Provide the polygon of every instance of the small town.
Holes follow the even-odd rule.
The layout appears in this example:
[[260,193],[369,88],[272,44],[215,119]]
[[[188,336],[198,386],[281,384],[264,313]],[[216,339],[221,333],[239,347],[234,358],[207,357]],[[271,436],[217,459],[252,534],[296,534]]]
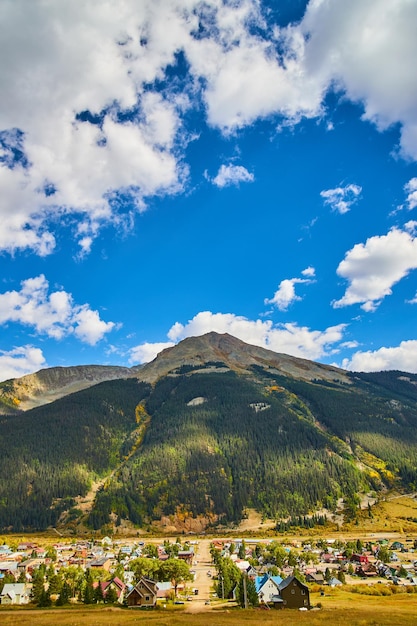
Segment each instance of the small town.
[[320,610],[325,596],[333,590],[345,587],[373,595],[386,595],[417,592],[417,538],[411,536],[402,541],[380,537],[343,541],[338,539],[290,540],[280,537],[264,539],[250,538],[227,539],[200,537],[186,540],[182,537],[159,540],[116,539],[106,536],[90,540],[34,541],[5,541],[0,547],[0,611],[24,605],[39,608],[97,604],[139,609],[181,610],[192,613],[232,607],[292,610]]

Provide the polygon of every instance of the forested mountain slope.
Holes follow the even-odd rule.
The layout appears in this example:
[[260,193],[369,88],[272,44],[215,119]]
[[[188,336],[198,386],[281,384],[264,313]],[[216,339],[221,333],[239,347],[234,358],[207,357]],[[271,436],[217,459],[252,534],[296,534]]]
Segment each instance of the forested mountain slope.
[[[403,373],[354,374],[250,346],[230,336],[212,334],[190,339],[164,352],[137,373],[143,380],[135,378],[105,382],[30,411],[0,416],[0,528],[18,530],[81,521],[96,529],[111,521],[127,519],[140,526],[170,514],[202,515],[214,522],[240,520],[245,507],[254,507],[270,518],[307,514],[322,506],[333,509],[338,498],[344,497],[348,514],[356,508],[358,491],[394,485],[408,489],[417,486],[417,376]],[[87,492],[93,480],[104,479],[104,486],[97,494],[88,518],[82,520],[73,498]]]

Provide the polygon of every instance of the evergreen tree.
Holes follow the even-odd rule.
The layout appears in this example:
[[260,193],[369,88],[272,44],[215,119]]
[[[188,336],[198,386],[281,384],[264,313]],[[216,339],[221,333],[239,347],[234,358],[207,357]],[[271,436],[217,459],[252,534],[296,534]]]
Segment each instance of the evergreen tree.
[[337,574],[337,577],[340,582],[344,584],[345,584],[346,580],[344,572],[341,570],[339,570]]
[[58,598],[57,597],[56,605],[58,606],[62,606],[68,604],[71,596],[71,588],[69,584],[65,581],[62,586],[61,591]]
[[39,597],[39,599],[37,603],[38,607],[42,607],[42,608],[51,606],[52,602],[50,596],[49,590],[47,590],[43,589]]
[[244,541],[243,540],[239,547],[238,554],[239,559],[245,559],[246,557],[246,546]]
[[48,590],[51,595],[59,594],[61,591],[63,582],[61,576],[58,574],[53,574],[48,580]]
[[44,590],[44,575],[41,569],[36,570],[33,578],[32,591],[34,602],[38,604],[41,596]]
[[95,601],[95,595],[92,581],[88,581],[85,586],[83,597],[83,600],[84,604],[93,604]]
[[95,602],[95,594],[93,584],[93,578],[91,570],[88,567],[85,574],[85,580],[86,582],[83,595],[83,602],[86,604],[91,604]]
[[103,603],[104,601],[103,589],[102,588],[101,581],[99,581],[98,580],[97,585],[94,590],[94,599],[96,603]]
[[117,593],[113,585],[112,584],[108,586],[105,598],[105,602],[109,604],[113,604],[117,602],[118,598]]
[[[2,578],[0,580],[0,594],[3,589],[5,584],[10,583],[15,583],[15,579],[13,575],[11,574],[7,574]],[[24,581],[18,581],[21,582],[26,582]]]

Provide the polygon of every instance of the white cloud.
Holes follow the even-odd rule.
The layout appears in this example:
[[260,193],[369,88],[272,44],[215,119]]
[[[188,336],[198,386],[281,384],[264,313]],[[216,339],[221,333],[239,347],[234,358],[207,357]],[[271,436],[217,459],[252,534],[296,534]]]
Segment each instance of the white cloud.
[[[1,8],[0,39],[2,99],[0,105],[0,130],[6,130],[8,164],[0,169],[0,188],[2,193],[0,249],[11,251],[30,248],[38,254],[46,255],[54,249],[54,219],[69,212],[89,228],[79,237],[82,253],[88,252],[94,238],[105,223],[118,221],[117,210],[108,202],[118,189],[132,196],[132,207],[143,208],[143,198],[161,193],[172,193],[180,189],[186,170],[177,157],[175,143],[179,129],[179,115],[186,105],[186,97],[145,91],[143,84],[163,75],[163,70],[181,47],[193,20],[184,18],[185,6],[178,2],[158,2],[159,12],[152,2],[137,3],[133,1],[98,3],[88,0],[78,7],[68,0],[64,0],[57,5],[34,0],[23,12],[21,3],[7,3]],[[14,141],[26,155],[26,167],[9,165]],[[101,125],[79,120],[75,116],[87,110],[96,115],[106,110]],[[130,121],[118,119],[117,112],[137,107]],[[141,46],[140,39],[148,27],[149,46]],[[43,194],[46,182],[54,193]],[[19,136],[11,129],[19,129],[25,134]]]
[[[282,311],[286,311],[290,305],[294,302],[302,300],[302,298],[295,293],[295,285],[304,283],[308,284],[314,282],[309,278],[302,279],[300,278],[294,278],[290,279],[285,279],[280,282],[278,289],[271,299],[265,299],[264,304],[272,304]],[[303,276],[314,277],[315,273],[315,268],[309,267],[302,271]]]
[[411,220],[404,224],[404,230],[405,230],[411,234],[415,234],[417,230],[417,221],[413,220]]
[[314,277],[315,275],[315,268],[310,266],[309,266],[301,272],[302,274],[303,275],[309,277]]
[[171,347],[176,344],[172,342],[161,342],[159,343],[145,343],[132,348],[129,352],[129,363],[134,364],[138,364],[147,363],[151,361],[156,357],[158,353],[167,348]]
[[[281,116],[286,124],[323,114],[323,100],[328,90],[336,86],[351,100],[364,103],[364,116],[382,130],[393,124],[400,123],[402,155],[417,159],[417,74],[414,69],[417,52],[417,4],[409,0],[352,0],[348,2],[311,0],[302,22],[284,29],[268,25],[261,2],[250,0],[226,3],[215,0],[130,0],[105,2],[61,0],[57,3],[33,0],[29,3],[3,2],[0,11],[0,83],[3,89],[0,104],[0,131],[5,131],[0,157],[1,224],[0,249],[12,252],[27,248],[40,255],[51,254],[55,245],[54,231],[57,220],[69,215],[84,226],[81,232],[75,228],[75,236],[83,254],[88,253],[102,225],[121,222],[120,210],[111,201],[120,189],[131,197],[131,211],[146,209],[146,199],[157,194],[171,194],[182,190],[187,173],[183,149],[187,139],[183,124],[185,112],[205,102],[207,121],[227,134],[272,114]],[[165,87],[152,87],[156,80],[162,85],[167,69],[182,51],[189,66],[178,87],[170,80]],[[18,148],[26,157],[19,166],[12,161],[13,148]],[[233,172],[246,180],[252,175],[244,169]],[[88,110],[98,123],[78,117]]]
[[406,201],[408,210],[411,210],[417,207],[417,177],[414,177],[408,181],[408,182],[404,187],[405,192],[407,193],[407,197]]
[[254,182],[254,175],[248,171],[245,167],[237,165],[226,165],[222,164],[216,176],[212,180],[213,184],[221,188],[232,185],[237,185],[241,182]]
[[398,347],[383,347],[374,351],[359,351],[353,355],[351,359],[344,359],[341,366],[352,371],[363,371],[367,372],[389,370],[397,370],[414,373],[417,373],[417,340],[402,341]]
[[358,198],[363,188],[355,184],[349,184],[343,187],[339,187],[332,189],[324,190],[320,192],[321,197],[324,198],[324,203],[331,206],[332,210],[342,214],[347,213]]
[[404,155],[417,159],[417,74],[414,70],[414,60],[417,55],[417,42],[415,35],[417,20],[417,4],[412,0],[352,0],[348,2],[311,0],[299,29],[309,37],[305,44],[304,56],[306,72],[327,87],[332,84],[344,91],[350,100],[364,103],[364,118],[373,122],[381,131],[398,122],[401,126],[401,149]]
[[340,344],[340,348],[344,348],[349,349],[357,348],[359,345],[359,343],[355,340],[350,341],[343,342]]
[[49,284],[44,275],[22,281],[20,291],[13,290],[0,294],[0,324],[17,323],[33,327],[37,332],[58,340],[73,333],[83,342],[94,345],[116,326],[113,322],[105,322],[101,320],[97,311],[91,310],[88,305],[78,305],[73,302],[72,295],[62,290],[53,292],[48,295],[49,289]]
[[228,333],[248,343],[266,348],[275,351],[313,360],[321,358],[333,350],[332,346],[342,340],[345,325],[341,325],[330,327],[322,331],[314,330],[291,323],[275,325],[270,321],[250,320],[242,316],[237,316],[233,314],[213,313],[209,311],[199,313],[185,325],[178,322],[172,326],[168,334],[169,339],[176,342],[190,336],[197,336],[212,331],[220,333]]
[[417,239],[407,232],[393,228],[387,235],[371,237],[365,242],[356,245],[346,253],[345,258],[338,266],[337,273],[348,281],[349,285],[343,297],[332,304],[336,308],[356,304],[362,304],[361,308],[366,311],[373,311],[378,307],[382,299],[392,293],[392,286],[401,280],[412,270],[417,268]]
[[30,345],[26,345],[9,351],[0,351],[0,381],[2,381],[22,376],[37,371],[42,367],[46,367],[45,359],[41,350]]
[[300,301],[301,297],[296,295],[294,284],[305,282],[303,279],[292,278],[294,279],[285,279],[280,282],[278,289],[274,295],[271,299],[265,299],[265,304],[274,304],[279,310],[284,311],[288,310],[289,305],[296,301]]
[[273,351],[311,360],[316,360],[333,353],[338,349],[334,347],[342,340],[346,325],[342,324],[327,328],[322,331],[301,327],[294,323],[280,324],[274,324],[270,321],[250,320],[242,316],[205,311],[199,313],[186,324],[176,322],[171,328],[167,334],[169,342],[163,343],[145,343],[131,349],[129,363],[143,363],[151,361],[161,351],[188,337],[199,336],[212,331],[220,333],[228,333],[250,344],[266,348]]

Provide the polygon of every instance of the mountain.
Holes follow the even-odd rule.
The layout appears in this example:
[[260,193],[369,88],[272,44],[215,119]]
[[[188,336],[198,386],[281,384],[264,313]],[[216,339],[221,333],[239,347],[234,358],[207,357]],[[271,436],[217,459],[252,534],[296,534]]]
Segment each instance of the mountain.
[[8,380],[0,383],[0,414],[26,410],[52,402],[71,393],[85,389],[100,382],[136,376],[140,367],[130,368],[110,366],[87,365],[89,366],[56,367],[41,370],[37,373],[26,375],[20,378]]
[[336,378],[347,382],[346,373],[342,370],[282,354],[277,354],[271,351],[245,343],[227,334],[222,335],[212,332],[200,337],[187,338],[174,347],[165,349],[150,363],[143,366],[125,367],[92,365],[68,367],[57,367],[40,370],[39,372],[0,383],[0,415],[13,412],[24,411],[52,402],[67,395],[87,388],[104,381],[135,377],[143,381],[154,383],[161,377],[186,364],[195,366],[220,361],[231,370],[242,372],[252,365],[263,364],[295,377],[310,379],[315,378],[329,380]]
[[207,364],[212,363],[217,368],[221,365],[238,373],[243,373],[253,366],[266,367],[291,377],[305,379],[337,380],[348,383],[349,379],[345,371],[335,367],[320,364],[283,354],[279,354],[261,347],[248,344],[228,334],[219,334],[215,332],[211,332],[202,336],[186,338],[177,345],[164,350],[150,363],[144,366],[138,375],[141,380],[148,382],[155,383],[161,376],[165,376],[186,364],[192,366],[197,370],[200,364],[207,372]]
[[[159,354],[154,361],[140,368],[56,368],[33,375],[41,388],[22,379],[7,382],[2,394],[19,392],[23,399],[19,407],[0,418],[0,529],[17,530],[48,527],[93,528],[130,523],[144,527],[164,517],[173,520],[202,520],[202,524],[239,521],[247,507],[254,507],[265,516],[278,519],[309,514],[322,507],[334,510],[339,499],[344,498],[346,515],[355,516],[359,491],[417,487],[417,376],[401,372],[353,373],[249,345],[231,336],[210,333],[201,337],[189,338]],[[23,412],[30,402],[50,400],[53,393],[62,397]],[[94,385],[97,377],[114,377]],[[81,385],[83,390],[68,393]]]

